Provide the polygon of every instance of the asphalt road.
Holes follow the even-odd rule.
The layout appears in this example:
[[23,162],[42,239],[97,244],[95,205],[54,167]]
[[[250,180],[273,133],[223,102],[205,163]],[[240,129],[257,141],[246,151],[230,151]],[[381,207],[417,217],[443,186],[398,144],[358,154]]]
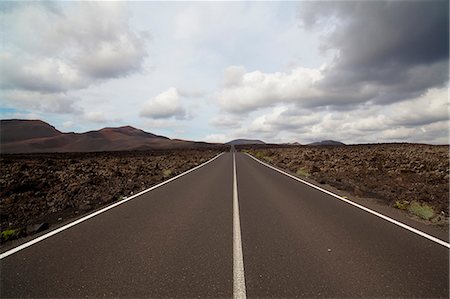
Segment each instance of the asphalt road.
[[232,235],[232,154],[222,156],[201,168],[165,185],[14,254],[1,260],[1,297],[147,297],[231,297],[233,276]]
[[233,187],[233,153],[226,153],[208,164],[182,177],[11,255],[1,259],[1,297],[233,297],[233,261],[237,247],[242,249],[246,297],[449,297],[449,249],[317,190],[307,186],[262,165],[244,154],[236,153],[236,167],[241,236],[241,247],[233,246],[237,239],[233,230]]
[[237,155],[237,172],[247,297],[392,297],[448,297],[449,261],[449,249],[435,243],[328,195],[320,191],[307,186],[264,166],[250,158],[242,155]]

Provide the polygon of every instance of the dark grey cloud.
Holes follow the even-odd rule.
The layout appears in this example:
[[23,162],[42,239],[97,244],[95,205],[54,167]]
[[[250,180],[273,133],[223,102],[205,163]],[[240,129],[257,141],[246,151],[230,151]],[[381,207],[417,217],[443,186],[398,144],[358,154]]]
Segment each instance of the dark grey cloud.
[[[322,32],[322,49],[327,50],[334,50],[337,54],[334,61],[324,74],[324,78],[320,84],[322,90],[344,94],[343,98],[324,100],[330,104],[346,103],[346,92],[351,91],[362,94],[361,101],[369,100],[379,103],[389,103],[420,95],[430,88],[444,85],[448,80],[449,26],[449,1],[369,1],[371,2],[355,1],[353,2],[325,2],[303,3],[299,9],[299,19],[303,27],[320,31],[327,27],[326,32]],[[369,97],[360,91],[368,88],[374,91]]]
[[290,71],[267,73],[257,70],[248,72],[243,66],[230,66],[225,70],[223,87],[215,96],[223,109],[231,113],[247,113],[266,107],[272,107],[280,103],[296,105],[300,108],[329,107],[338,111],[352,110],[361,105],[386,105],[420,97],[432,88],[441,88],[447,84],[449,76],[448,56],[449,46],[449,27],[448,2],[440,1],[414,2],[400,1],[388,2],[378,1],[322,2],[304,2],[299,5],[298,19],[301,25],[308,30],[316,32],[320,38],[322,50],[331,51],[333,60],[316,69],[297,67]]

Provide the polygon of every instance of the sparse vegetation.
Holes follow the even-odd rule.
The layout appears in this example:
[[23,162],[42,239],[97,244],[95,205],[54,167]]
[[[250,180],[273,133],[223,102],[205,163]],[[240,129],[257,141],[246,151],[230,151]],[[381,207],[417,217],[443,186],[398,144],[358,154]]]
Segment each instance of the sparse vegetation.
[[15,229],[9,229],[5,230],[0,233],[1,237],[1,241],[3,242],[13,238],[17,236],[18,231]]
[[172,174],[172,170],[170,169],[167,169],[163,170],[163,177],[166,178],[170,177]]
[[408,207],[410,203],[409,201],[405,200],[398,200],[394,203],[394,207],[401,210],[406,210]]
[[273,160],[271,156],[265,154],[265,153],[261,151],[251,150],[244,150],[243,152],[250,154],[258,159],[268,162],[273,162]]
[[297,169],[296,174],[296,175],[304,177],[309,177],[310,175],[310,173],[305,169],[301,167]]
[[263,152],[259,151],[255,151],[252,153],[256,158],[260,159],[264,159],[265,155],[264,156]]
[[436,212],[434,211],[433,207],[425,203],[421,203],[416,201],[412,201],[412,202],[405,200],[398,200],[394,203],[394,207],[398,209],[407,211],[413,215],[425,220],[429,220],[436,216]]
[[432,207],[425,203],[421,203],[414,201],[408,206],[408,211],[414,215],[420,217],[420,218],[425,220],[429,220],[435,216],[435,213]]

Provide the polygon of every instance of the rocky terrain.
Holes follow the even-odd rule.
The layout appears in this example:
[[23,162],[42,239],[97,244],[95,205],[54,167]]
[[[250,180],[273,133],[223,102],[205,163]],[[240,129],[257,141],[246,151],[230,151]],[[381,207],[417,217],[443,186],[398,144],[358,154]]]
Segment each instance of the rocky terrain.
[[250,153],[270,163],[297,175],[310,178],[321,184],[327,184],[350,193],[359,197],[375,198],[391,206],[404,210],[417,217],[435,222],[448,218],[449,210],[449,146],[439,146],[412,144],[375,144],[373,145],[332,146],[297,146],[269,148],[246,148]]
[[9,155],[3,154],[0,158],[0,212],[2,241],[34,233],[54,225],[62,221],[79,216],[95,209],[136,193],[168,178],[174,176],[206,161],[225,149],[215,147],[208,149],[121,152],[87,153],[19,154]]
[[[155,184],[185,171],[208,160],[229,147],[214,147],[202,149],[117,152],[78,153],[16,154],[1,154],[0,159],[0,220],[2,241],[28,235],[82,215],[108,204],[141,191]],[[438,223],[447,223],[449,214],[449,146],[438,146],[411,144],[390,144],[335,146],[298,146],[264,145],[237,145],[238,149],[248,151],[255,156],[301,177],[306,177],[315,181],[319,184],[327,184],[359,197],[374,198],[396,208],[404,210],[416,217]]]

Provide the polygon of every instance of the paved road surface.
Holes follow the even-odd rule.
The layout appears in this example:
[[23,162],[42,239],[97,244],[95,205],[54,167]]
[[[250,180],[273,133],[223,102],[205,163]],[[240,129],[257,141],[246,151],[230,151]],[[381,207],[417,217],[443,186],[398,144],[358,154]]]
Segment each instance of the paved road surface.
[[[1,260],[1,297],[233,297],[233,153],[227,153],[202,167],[165,185],[7,257]],[[449,249],[307,186],[262,165],[244,154],[236,153],[237,184],[246,292],[247,297],[448,297],[449,261]]]
[[423,297],[448,297],[448,266],[449,249],[418,236],[388,222],[336,199],[318,190],[311,188],[260,164],[246,156],[237,155],[240,209],[247,293],[248,297]]

